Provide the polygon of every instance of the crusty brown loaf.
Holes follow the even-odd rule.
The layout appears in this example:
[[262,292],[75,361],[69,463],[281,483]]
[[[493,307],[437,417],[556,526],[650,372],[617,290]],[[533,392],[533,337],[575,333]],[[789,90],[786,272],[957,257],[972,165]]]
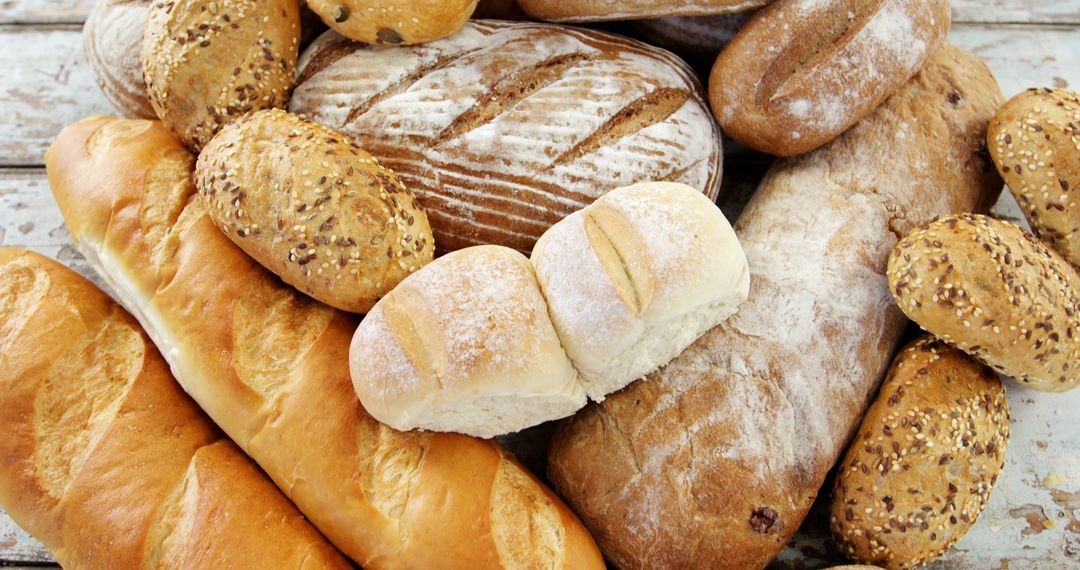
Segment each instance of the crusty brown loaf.
[[238,246],[286,282],[326,304],[346,311],[366,313],[378,300],[406,276],[433,260],[434,244],[427,218],[410,191],[389,171],[363,150],[349,143],[339,132],[277,109],[259,111],[229,123],[201,150],[194,177],[211,219]]
[[609,0],[517,0],[525,12],[534,17],[545,20],[560,22],[589,22],[615,20],[644,19],[672,16],[698,16],[745,11],[767,5],[772,0],[694,0],[690,1],[660,0],[627,0],[616,2]]
[[65,568],[192,569],[246,568],[347,569],[352,567],[306,520],[262,472],[209,421],[173,380],[163,359],[130,315],[84,278],[53,261],[26,250],[0,248],[0,433],[0,505],[24,528],[42,541]]
[[896,570],[916,567],[939,556],[967,532],[981,512],[1003,468],[1010,433],[1009,408],[1001,381],[990,369],[939,340],[925,335],[910,344],[897,354],[875,401],[870,407],[838,468],[831,511],[831,528],[839,550],[852,559]]
[[793,156],[812,151],[838,136],[871,112],[922,67],[929,55],[942,43],[949,29],[950,16],[948,0],[779,0],[758,12],[716,59],[709,81],[709,100],[722,129],[734,139],[751,148],[781,156]]
[[371,44],[415,44],[441,39],[458,31],[470,17],[477,4],[477,0],[399,0],[392,2],[381,0],[307,0],[308,7],[321,17],[328,26],[350,39]]
[[366,568],[462,568],[519,567],[528,561],[559,568],[602,568],[602,561],[589,534],[562,502],[494,443],[456,435],[397,432],[370,419],[353,394],[348,371],[348,347],[356,319],[312,301],[276,280],[224,237],[207,216],[190,180],[190,158],[179,142],[161,123],[92,118],[66,128],[45,156],[50,183],[76,244],[147,328],[184,387],[218,424],[258,463],[331,541]]
[[890,297],[884,269],[888,254],[902,232],[941,213],[987,207],[1000,191],[1000,181],[980,153],[987,123],[1002,97],[987,66],[958,48],[944,47],[934,54],[926,68],[867,119],[822,150],[774,165],[736,225],[752,274],[750,297],[736,315],[711,331],[663,369],[560,425],[552,444],[549,470],[552,480],[594,533],[606,555],[620,568],[688,567],[711,568],[762,567],[778,552],[800,524],[884,372],[905,323]]
[[300,34],[299,2],[295,0],[152,0],[146,24],[141,55],[148,94],[157,116],[197,153],[225,123],[252,111],[285,106],[293,83],[298,54]]
[[1080,266],[1080,202],[1074,197],[1080,188],[1080,94],[1062,89],[1028,89],[1014,97],[999,109],[988,129],[988,148],[997,168],[1036,234],[1075,265]]
[[1080,273],[1054,250],[1013,224],[981,215],[963,214],[943,217],[904,236],[890,256],[888,268],[889,286],[902,311],[927,331],[1036,390],[1057,392],[1076,388],[1080,381]]
[[156,118],[156,114],[149,100],[143,74],[143,67],[140,55],[143,41],[143,33],[151,0],[106,0],[95,3],[87,17],[83,30],[84,51],[98,84],[111,104],[127,118]]
[[721,178],[720,135],[705,105],[692,71],[673,54],[634,41],[593,31],[541,24],[473,21],[452,37],[419,46],[389,48],[352,43],[335,34],[325,35],[303,54],[301,74],[289,110],[344,132],[398,176],[416,194],[429,216],[440,252],[473,245],[498,244],[527,253],[543,230],[610,190],[642,181],[663,180],[686,183],[715,199]]

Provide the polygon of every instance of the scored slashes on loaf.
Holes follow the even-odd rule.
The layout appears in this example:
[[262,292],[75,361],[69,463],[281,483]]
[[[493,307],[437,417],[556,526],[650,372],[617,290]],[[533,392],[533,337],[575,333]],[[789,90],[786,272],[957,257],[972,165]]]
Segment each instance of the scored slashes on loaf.
[[45,156],[49,181],[75,244],[139,320],[162,351],[181,385],[241,448],[254,458],[327,538],[366,569],[411,568],[520,568],[532,561],[556,569],[604,567],[593,540],[563,503],[495,443],[452,434],[400,433],[376,422],[361,408],[349,382],[348,347],[357,319],[313,301],[282,283],[229,241],[208,217],[191,181],[192,159],[167,128],[154,121],[121,121],[98,117],[67,126]]
[[889,252],[903,231],[943,213],[989,207],[1002,185],[981,153],[987,123],[1002,97],[986,65],[960,49],[946,46],[934,53],[927,67],[870,116],[834,142],[814,153],[776,163],[735,227],[753,275],[750,296],[734,316],[712,330],[664,368],[561,424],[552,442],[548,474],[593,532],[606,556],[621,568],[681,567],[726,568],[762,567],[777,554],[800,524],[888,366],[906,321],[890,297],[884,269]]
[[528,252],[543,230],[612,189],[649,180],[683,182],[715,199],[720,184],[722,156],[718,131],[703,100],[700,85],[688,67],[672,54],[635,41],[594,31],[539,24],[472,21],[454,36],[431,43],[408,47],[365,46],[329,32],[305,51],[290,110],[345,133],[397,175],[427,209],[439,251],[450,251],[471,245],[497,244]]
[[174,381],[163,358],[132,317],[96,286],[60,264],[28,250],[0,248],[0,431],[0,504],[19,525],[39,539],[66,569],[157,569],[268,568],[306,570],[348,570],[352,565],[326,541],[252,461],[216,428]]

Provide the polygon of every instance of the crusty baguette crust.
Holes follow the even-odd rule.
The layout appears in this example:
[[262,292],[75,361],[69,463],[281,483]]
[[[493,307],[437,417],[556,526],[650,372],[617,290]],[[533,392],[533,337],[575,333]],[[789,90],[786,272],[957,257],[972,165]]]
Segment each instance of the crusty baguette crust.
[[772,0],[697,0],[689,1],[655,0],[634,0],[615,2],[608,0],[518,0],[519,4],[526,13],[538,19],[564,23],[621,20],[646,19],[670,16],[699,16],[746,11],[768,4]]
[[348,368],[348,349],[356,318],[316,303],[280,283],[223,236],[194,197],[190,157],[161,123],[92,118],[67,127],[45,156],[50,182],[76,245],[138,317],[163,352],[184,388],[269,475],[332,542],[365,568],[487,568],[513,565],[516,560],[541,560],[552,568],[602,568],[602,559],[587,532],[562,502],[494,443],[452,434],[402,433],[378,424],[365,413],[353,393]]
[[800,158],[782,161],[772,168],[736,225],[753,276],[750,297],[736,315],[711,331],[662,370],[562,423],[552,442],[549,470],[554,483],[590,527],[608,558],[621,568],[689,567],[738,568],[763,567],[796,531],[884,372],[904,326],[903,316],[891,301],[884,272],[887,255],[904,230],[946,212],[988,207],[1002,186],[980,151],[986,124],[1002,97],[986,65],[957,48],[945,47],[936,52],[927,67],[865,121],[823,149]]
[[720,185],[722,156],[719,134],[693,72],[673,54],[632,40],[594,31],[541,24],[472,20],[455,36],[419,46],[389,48],[352,43],[333,33],[322,36],[301,57],[301,71],[289,110],[343,132],[390,169],[414,192],[429,215],[439,251],[450,251],[473,245],[498,244],[528,253],[536,239],[550,226],[614,188],[652,180],[683,182],[715,199]]
[[352,565],[315,530],[273,484],[191,401],[170,376],[166,363],[132,317],[88,281],[54,261],[25,250],[0,248],[0,391],[0,455],[0,503],[15,520],[45,544],[64,568],[179,568],[191,569],[246,568],[347,569]]

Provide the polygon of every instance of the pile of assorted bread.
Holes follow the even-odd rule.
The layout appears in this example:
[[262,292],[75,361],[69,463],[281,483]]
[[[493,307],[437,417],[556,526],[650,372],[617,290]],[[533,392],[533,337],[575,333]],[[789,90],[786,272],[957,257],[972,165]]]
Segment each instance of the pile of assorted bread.
[[[92,117],[65,128],[46,155],[49,181],[74,242],[120,303],[57,263],[27,251],[0,250],[0,444],[0,505],[71,568],[340,568],[525,568],[633,568],[761,568],[776,556],[800,525],[835,465],[831,518],[836,548],[853,560],[886,568],[911,568],[941,555],[974,524],[1001,472],[1009,437],[1009,412],[999,372],[1037,390],[1064,391],[1080,382],[1080,206],[1080,98],[1063,90],[1031,89],[1004,105],[994,77],[979,59],[944,42],[951,20],[946,0],[604,1],[439,1],[297,0],[101,0],[85,28],[87,54],[106,94],[127,119]],[[721,130],[746,147],[779,156],[732,228],[715,203],[721,188]],[[491,438],[558,419],[547,459],[548,488]],[[640,21],[622,28],[711,65],[707,94],[692,67],[670,51],[609,32],[543,22],[469,19],[476,9],[487,15],[561,22]],[[1003,188],[1000,171],[1036,234],[984,214]],[[900,349],[908,317],[928,332]]]

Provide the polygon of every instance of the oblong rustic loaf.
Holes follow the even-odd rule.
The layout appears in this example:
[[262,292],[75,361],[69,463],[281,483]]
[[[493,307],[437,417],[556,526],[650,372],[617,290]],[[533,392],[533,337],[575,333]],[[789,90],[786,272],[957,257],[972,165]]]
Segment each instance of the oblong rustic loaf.
[[1080,384],[1080,273],[1054,250],[1013,224],[981,215],[963,214],[943,217],[904,236],[890,256],[888,269],[889,285],[902,311],[926,330],[1037,391],[1067,391]]
[[157,118],[148,97],[146,84],[143,78],[143,65],[140,57],[147,16],[151,0],[105,0],[93,5],[83,29],[83,44],[87,60],[102,91],[113,106],[125,116],[131,118]]
[[717,58],[709,80],[709,100],[722,129],[734,139],[751,148],[782,156],[793,156],[813,150],[830,141],[867,115],[921,68],[931,53],[943,42],[951,24],[948,0],[780,0],[759,11]]
[[830,518],[834,539],[846,557],[894,570],[916,567],[937,557],[966,534],[981,512],[1003,468],[1010,433],[1009,410],[1004,387],[994,371],[939,340],[925,335],[898,352],[876,399],[867,412],[856,436],[838,467]]
[[638,42],[594,31],[541,24],[471,21],[456,35],[432,43],[408,47],[364,46],[331,33],[319,38],[302,56],[301,74],[289,107],[292,111],[341,131],[395,172],[426,208],[440,252],[472,245],[497,244],[528,252],[543,230],[608,191],[638,182],[657,180],[683,182],[715,198],[720,183],[722,155],[718,130],[711,118],[694,75],[676,56]]
[[0,248],[0,430],[0,503],[19,525],[39,539],[66,569],[164,569],[276,568],[348,570],[352,565],[324,539],[274,485],[196,406],[169,374],[167,364],[134,319],[94,285],[58,263],[27,250]]
[[554,569],[604,567],[593,540],[562,502],[493,442],[456,435],[395,431],[374,421],[361,407],[349,382],[348,347],[357,319],[309,299],[283,284],[232,244],[209,219],[191,181],[192,158],[169,131],[158,122],[122,121],[98,117],[67,126],[45,156],[50,184],[76,245],[137,316],[169,362],[179,382],[236,443],[259,462],[276,483],[332,542],[365,568],[519,568],[530,562]]
[[545,20],[561,22],[587,22],[655,18],[669,16],[698,16],[722,13],[741,12],[766,5],[772,0],[625,0],[618,2],[607,0],[517,0],[521,7],[531,16]]
[[978,59],[954,47],[944,47],[934,54],[926,68],[870,116],[833,143],[809,155],[779,162],[772,168],[735,226],[753,275],[749,299],[732,318],[712,330],[662,370],[578,414],[560,426],[551,445],[549,475],[592,530],[606,556],[621,568],[693,567],[706,568],[762,568],[798,528],[887,367],[906,321],[891,300],[884,271],[888,253],[904,230],[946,212],[988,207],[1000,190],[1000,181],[980,154],[986,125],[1002,98],[991,73]]

